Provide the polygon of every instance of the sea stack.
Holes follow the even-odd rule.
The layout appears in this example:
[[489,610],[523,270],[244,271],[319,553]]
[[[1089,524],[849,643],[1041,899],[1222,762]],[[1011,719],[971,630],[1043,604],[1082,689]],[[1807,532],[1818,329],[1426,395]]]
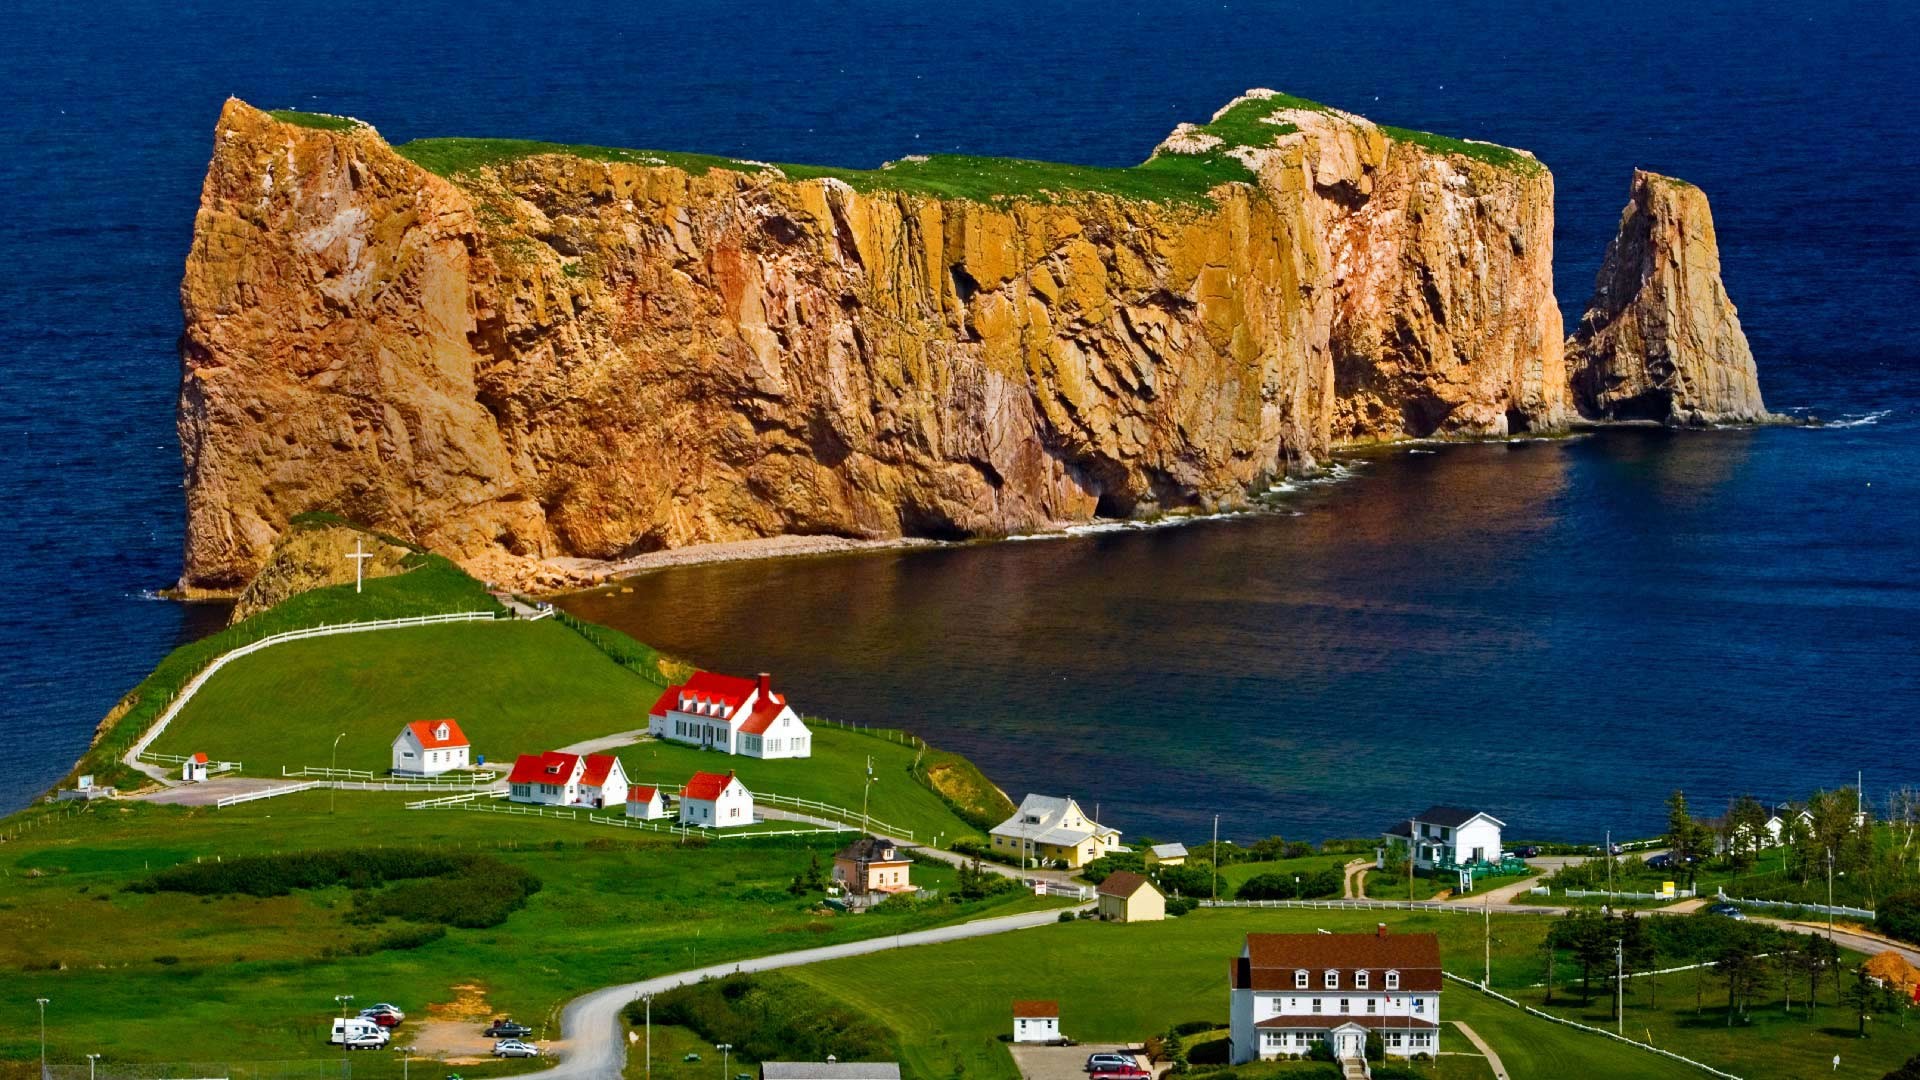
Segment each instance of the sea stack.
[[1711,210],[1704,192],[1688,182],[1637,169],[1616,237],[1608,247],[1588,309],[1565,348],[1575,407],[1591,421],[1652,421],[1675,426],[1765,422],[1772,419],[1762,400],[1754,361],[1734,306],[1725,291]]

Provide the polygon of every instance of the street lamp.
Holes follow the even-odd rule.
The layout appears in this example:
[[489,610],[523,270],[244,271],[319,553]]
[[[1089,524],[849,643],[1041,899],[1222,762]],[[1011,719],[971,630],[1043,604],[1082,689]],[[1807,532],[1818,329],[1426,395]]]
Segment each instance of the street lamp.
[[90,1053],[86,1055],[89,1061],[89,1080],[94,1080],[95,1074],[95,1066],[98,1058],[103,1055],[99,1053]]
[[650,1017],[652,994],[645,994],[643,998],[645,1005],[645,1073],[647,1080],[651,1080],[651,1024]]
[[337,735],[332,744],[329,772],[329,789],[330,793],[329,806],[330,817],[333,813],[337,796],[337,790],[333,774],[336,770],[337,764],[337,748],[340,740],[344,738],[344,732]]
[[35,999],[39,1007],[40,1023],[40,1045],[41,1075],[43,1079],[46,1074],[46,1046],[45,1009],[50,1000],[42,997]]
[[733,1047],[731,1043],[720,1043],[715,1045],[715,1049],[720,1049],[723,1053],[723,1069],[722,1080],[726,1080],[729,1074],[730,1062],[730,1052]]

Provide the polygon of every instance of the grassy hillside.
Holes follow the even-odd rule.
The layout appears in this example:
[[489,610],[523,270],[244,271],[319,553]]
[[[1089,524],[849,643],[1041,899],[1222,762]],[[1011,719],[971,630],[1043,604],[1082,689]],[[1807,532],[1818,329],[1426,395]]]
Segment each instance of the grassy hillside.
[[[566,144],[515,139],[435,138],[414,140],[394,148],[403,156],[439,175],[451,176],[536,155],[563,154],[594,160],[672,166],[699,175],[715,169],[754,173],[773,167],[792,180],[833,178],[865,193],[894,191],[939,198],[985,201],[1007,198],[1050,200],[1092,193],[1156,202],[1205,203],[1211,190],[1221,184],[1253,181],[1252,171],[1232,154],[1232,150],[1270,147],[1276,139],[1299,130],[1294,124],[1268,121],[1273,114],[1285,110],[1328,111],[1325,105],[1286,94],[1240,101],[1217,118],[1197,127],[1198,134],[1220,140],[1217,145],[1196,153],[1161,153],[1136,166],[1120,168],[962,155],[914,155],[873,170],[782,163],[777,166],[711,155]],[[1384,128],[1390,138],[1440,153],[1461,156],[1502,168],[1531,173],[1543,169],[1534,158],[1505,147],[1396,128]]]
[[203,750],[216,758],[243,761],[249,773],[275,775],[282,766],[329,765],[330,743],[340,733],[339,767],[383,772],[391,765],[390,743],[407,721],[448,717],[458,720],[476,751],[493,761],[645,726],[646,712],[663,687],[616,663],[568,627],[546,621],[452,624],[310,639],[277,646],[233,661],[203,687],[153,747],[159,753],[184,754]]
[[[76,813],[41,808],[7,820],[19,834],[0,854],[0,1011],[0,1076],[39,1052],[33,998],[47,996],[49,1055],[58,1063],[84,1063],[85,1052],[104,1052],[110,1060],[260,1061],[329,1056],[322,1026],[337,993],[353,993],[360,1002],[394,1001],[416,1018],[456,996],[456,986],[478,986],[491,1007],[540,1026],[566,998],[599,986],[720,960],[883,934],[1040,905],[1027,894],[900,915],[815,916],[786,886],[816,855],[824,861],[845,837],[729,840],[703,846],[580,823],[473,813],[404,811],[401,795],[340,793],[331,815],[327,792],[310,792],[224,810],[105,803]],[[352,892],[339,887],[266,898],[128,892],[126,887],[169,865],[255,854],[358,846],[414,846],[491,855],[537,876],[544,886],[524,907],[492,930],[454,930],[422,947],[354,956],[344,952],[391,927],[355,925]],[[366,1055],[354,1063],[356,1076],[400,1072],[391,1055]],[[182,1030],[204,1032],[189,1051],[178,1045]]]

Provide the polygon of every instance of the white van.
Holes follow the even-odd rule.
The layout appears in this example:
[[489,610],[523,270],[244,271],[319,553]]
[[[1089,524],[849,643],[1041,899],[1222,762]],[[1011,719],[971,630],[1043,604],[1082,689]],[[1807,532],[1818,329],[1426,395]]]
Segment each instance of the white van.
[[328,1042],[333,1045],[345,1045],[350,1039],[357,1045],[365,1045],[364,1040],[372,1039],[377,1041],[377,1045],[384,1045],[391,1037],[386,1030],[373,1021],[361,1018],[343,1018],[337,1017],[332,1020],[331,1034]]

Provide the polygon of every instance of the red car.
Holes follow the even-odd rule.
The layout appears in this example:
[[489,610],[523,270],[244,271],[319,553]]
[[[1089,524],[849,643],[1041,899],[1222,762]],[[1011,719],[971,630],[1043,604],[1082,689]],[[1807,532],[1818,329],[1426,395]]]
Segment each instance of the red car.
[[1149,1071],[1138,1066],[1116,1065],[1103,1065],[1089,1074],[1091,1080],[1144,1080],[1152,1075]]

